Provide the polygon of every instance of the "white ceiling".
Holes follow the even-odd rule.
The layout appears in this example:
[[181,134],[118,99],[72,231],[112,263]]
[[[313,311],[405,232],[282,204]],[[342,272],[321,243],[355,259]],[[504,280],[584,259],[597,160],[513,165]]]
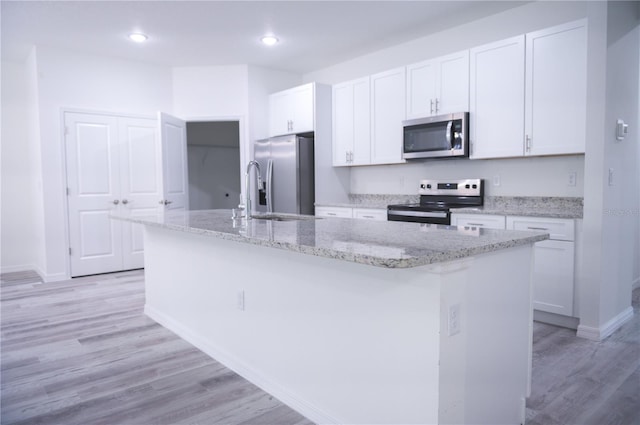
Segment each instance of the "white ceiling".
[[[1,34],[2,60],[21,61],[25,59],[31,45],[59,47],[77,52],[122,58],[168,66],[195,66],[249,64],[300,73],[316,70],[377,50],[523,4],[513,1],[131,1],[1,1]],[[272,31],[282,41],[270,49],[259,42],[261,36]],[[126,38],[134,30],[145,32],[150,38],[145,44],[135,44]]]

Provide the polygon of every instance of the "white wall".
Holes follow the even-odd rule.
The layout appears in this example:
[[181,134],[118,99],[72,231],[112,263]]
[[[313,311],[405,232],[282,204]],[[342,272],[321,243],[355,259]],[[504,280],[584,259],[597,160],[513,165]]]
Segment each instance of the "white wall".
[[[398,165],[352,167],[351,172],[351,193],[362,193],[415,194],[418,180],[425,178],[468,178],[472,177],[491,178],[497,174],[502,178],[500,187],[487,185],[487,194],[497,196],[583,196],[584,159],[581,155],[549,158],[530,158],[487,160],[421,161]],[[332,84],[390,69],[543,28],[586,17],[586,2],[536,2],[515,8],[457,27],[382,50],[303,75],[304,80]],[[569,172],[576,172],[578,176],[577,185],[572,187],[567,185]]]
[[[637,4],[626,2],[596,3],[590,6],[590,26],[594,33],[593,47],[589,65],[592,72],[589,82],[590,86],[589,122],[587,145],[586,168],[589,172],[585,189],[584,250],[585,277],[583,285],[586,289],[580,301],[581,323],[578,331],[586,336],[596,337],[629,312],[631,304],[631,292],[632,282],[638,279],[638,263],[640,259],[638,248],[640,212],[638,180],[639,161],[638,100],[633,94],[638,93],[639,55],[640,50],[639,23]],[[620,117],[629,124],[630,134],[622,141],[615,141],[615,121]],[[613,169],[614,175],[613,185],[609,185],[609,169]]]
[[2,115],[1,138],[2,142],[1,183],[1,250],[0,264],[2,272],[16,271],[33,269],[39,270],[43,263],[43,232],[42,215],[35,211],[42,204],[38,200],[38,196],[41,192],[36,185],[41,185],[41,178],[39,168],[39,149],[33,124],[37,115],[37,94],[35,90],[35,56],[32,52],[25,64],[2,62]]
[[42,273],[47,280],[61,279],[68,276],[65,176],[62,127],[62,108],[71,108],[153,116],[157,110],[171,111],[171,76],[169,68],[98,56],[80,55],[59,49],[37,47],[36,52],[38,105],[42,179],[42,208],[44,219],[45,256]]

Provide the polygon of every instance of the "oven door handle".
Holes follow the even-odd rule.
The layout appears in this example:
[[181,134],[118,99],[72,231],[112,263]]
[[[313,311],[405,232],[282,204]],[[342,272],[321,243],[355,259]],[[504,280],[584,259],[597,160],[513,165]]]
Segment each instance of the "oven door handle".
[[396,216],[418,217],[439,218],[448,218],[448,212],[439,212],[431,211],[433,212],[418,211],[414,211],[392,210],[388,210],[388,214]]

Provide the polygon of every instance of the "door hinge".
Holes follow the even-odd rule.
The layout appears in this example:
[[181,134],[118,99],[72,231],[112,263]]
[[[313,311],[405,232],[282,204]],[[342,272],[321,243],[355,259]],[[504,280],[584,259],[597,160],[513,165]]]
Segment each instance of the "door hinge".
[[66,191],[66,195],[69,196],[70,194],[70,190],[67,186]]
[[73,248],[69,247],[69,255],[72,255],[72,249]]
[[65,125],[64,128],[64,134],[67,135],[69,134],[69,131],[68,126]]

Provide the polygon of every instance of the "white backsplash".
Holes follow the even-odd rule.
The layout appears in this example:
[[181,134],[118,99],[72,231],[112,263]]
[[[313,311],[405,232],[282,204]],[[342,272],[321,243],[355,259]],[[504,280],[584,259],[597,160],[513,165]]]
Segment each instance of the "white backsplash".
[[[481,178],[485,180],[485,196],[543,196],[566,197],[584,197],[584,155],[566,155],[564,156],[519,158],[480,160],[459,159],[445,160],[420,160],[409,162],[404,164],[352,167],[351,172],[351,193],[366,194],[395,194],[416,195],[420,179],[454,179]],[[576,173],[575,186],[569,186],[571,173]],[[494,185],[495,176],[499,176],[500,186]]]

